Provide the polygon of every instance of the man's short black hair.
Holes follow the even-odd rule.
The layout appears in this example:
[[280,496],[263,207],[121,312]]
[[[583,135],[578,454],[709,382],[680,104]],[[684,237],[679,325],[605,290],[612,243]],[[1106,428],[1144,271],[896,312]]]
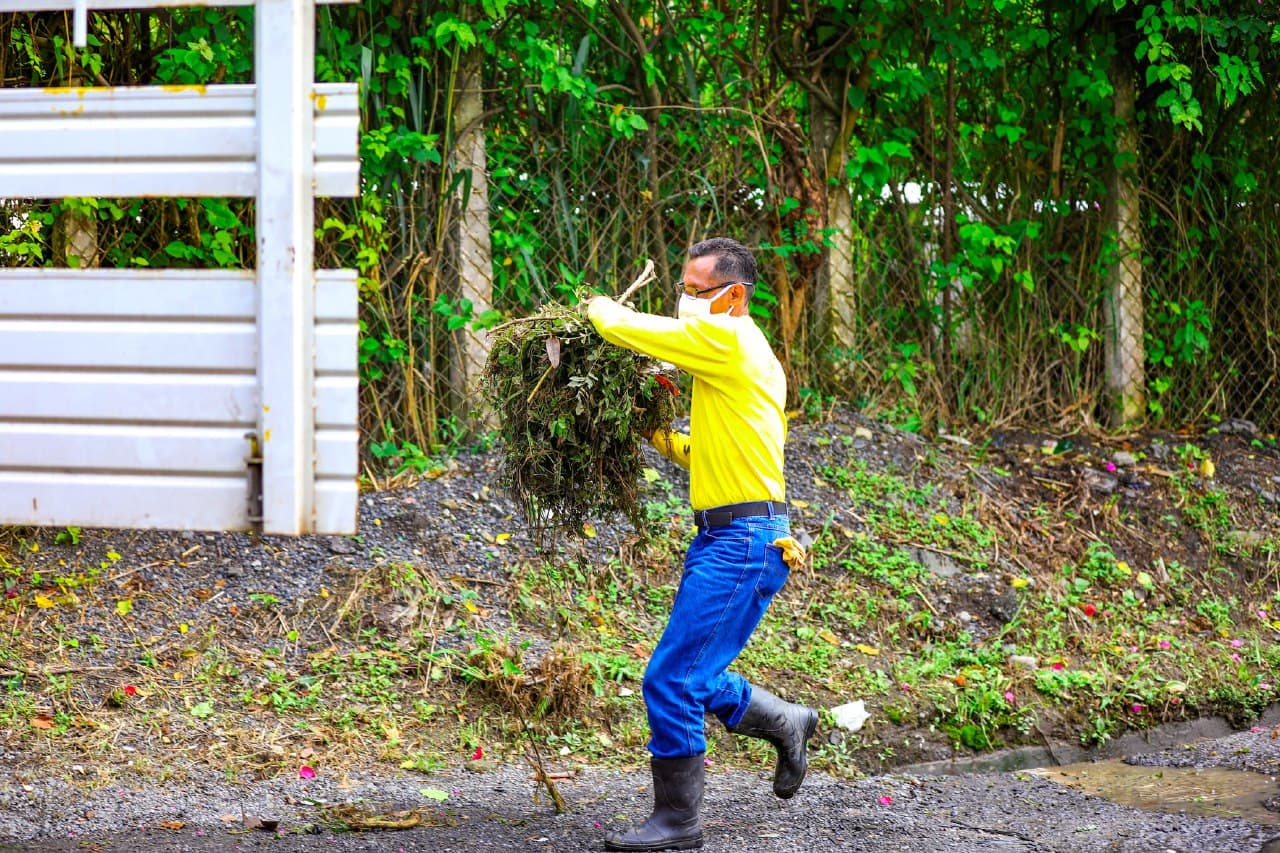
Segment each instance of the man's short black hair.
[[716,237],[700,241],[689,248],[688,255],[690,259],[713,256],[718,259],[713,271],[722,281],[742,282],[748,285],[747,299],[753,294],[757,278],[757,266],[751,251],[738,241],[724,237]]

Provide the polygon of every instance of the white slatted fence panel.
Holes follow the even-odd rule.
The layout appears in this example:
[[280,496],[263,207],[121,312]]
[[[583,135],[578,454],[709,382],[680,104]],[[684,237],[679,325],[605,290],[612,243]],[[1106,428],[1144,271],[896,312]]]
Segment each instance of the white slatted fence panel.
[[35,514],[43,525],[70,525],[100,527],[190,529],[192,519],[199,519],[199,529],[230,530],[247,529],[245,477],[212,477],[34,473],[0,470],[0,523],[16,523],[8,519],[29,519]]
[[[255,196],[257,189],[256,87],[251,84],[153,87],[105,87],[0,89],[0,184],[6,197],[116,196]],[[311,100],[314,116],[315,194],[321,196],[353,196],[358,194],[358,147],[359,103],[355,83],[316,84]]]
[[[205,529],[247,528],[247,468],[259,408],[252,326],[257,301],[253,271],[194,270],[67,270],[19,269],[0,276],[0,524],[26,523],[36,511],[44,524],[188,528],[194,518]],[[356,279],[352,271],[316,272],[315,412],[316,532],[350,532],[355,524],[358,468],[356,314]]]
[[[257,525],[271,533],[355,532],[358,380],[355,273],[312,270],[314,196],[358,195],[358,98],[355,84],[314,84],[314,0],[248,0],[255,5],[255,85],[0,90],[0,187],[9,198],[200,196],[256,198],[258,271],[0,270],[0,523],[227,529]],[[0,12],[71,10],[75,44],[85,44],[89,11],[193,5],[242,5],[246,0],[0,0]]]

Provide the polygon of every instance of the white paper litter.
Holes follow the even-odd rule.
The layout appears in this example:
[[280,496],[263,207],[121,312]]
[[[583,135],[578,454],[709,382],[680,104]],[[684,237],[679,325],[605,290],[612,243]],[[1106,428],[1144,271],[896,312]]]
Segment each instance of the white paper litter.
[[834,718],[837,725],[852,732],[858,732],[870,715],[865,708],[864,700],[857,700],[831,709]]

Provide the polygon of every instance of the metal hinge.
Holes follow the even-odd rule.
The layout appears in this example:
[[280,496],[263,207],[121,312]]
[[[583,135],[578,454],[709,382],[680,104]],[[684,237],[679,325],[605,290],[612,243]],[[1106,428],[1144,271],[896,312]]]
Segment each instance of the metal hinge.
[[255,530],[261,530],[263,521],[263,459],[261,455],[261,445],[258,435],[252,431],[244,435],[250,445],[249,454],[246,460],[248,484],[246,517]]

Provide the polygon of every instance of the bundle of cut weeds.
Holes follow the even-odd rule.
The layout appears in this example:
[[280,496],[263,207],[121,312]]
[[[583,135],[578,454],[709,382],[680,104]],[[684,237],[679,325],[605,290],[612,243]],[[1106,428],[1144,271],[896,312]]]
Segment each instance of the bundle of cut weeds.
[[[580,536],[587,519],[622,513],[634,523],[640,522],[639,482],[644,465],[640,449],[644,434],[669,424],[674,414],[673,383],[660,375],[657,361],[605,342],[578,308],[550,304],[534,315],[496,326],[483,380],[483,395],[495,414],[504,457],[502,477],[536,537],[559,533]],[[651,261],[639,279],[619,298],[623,301],[653,277]]]

